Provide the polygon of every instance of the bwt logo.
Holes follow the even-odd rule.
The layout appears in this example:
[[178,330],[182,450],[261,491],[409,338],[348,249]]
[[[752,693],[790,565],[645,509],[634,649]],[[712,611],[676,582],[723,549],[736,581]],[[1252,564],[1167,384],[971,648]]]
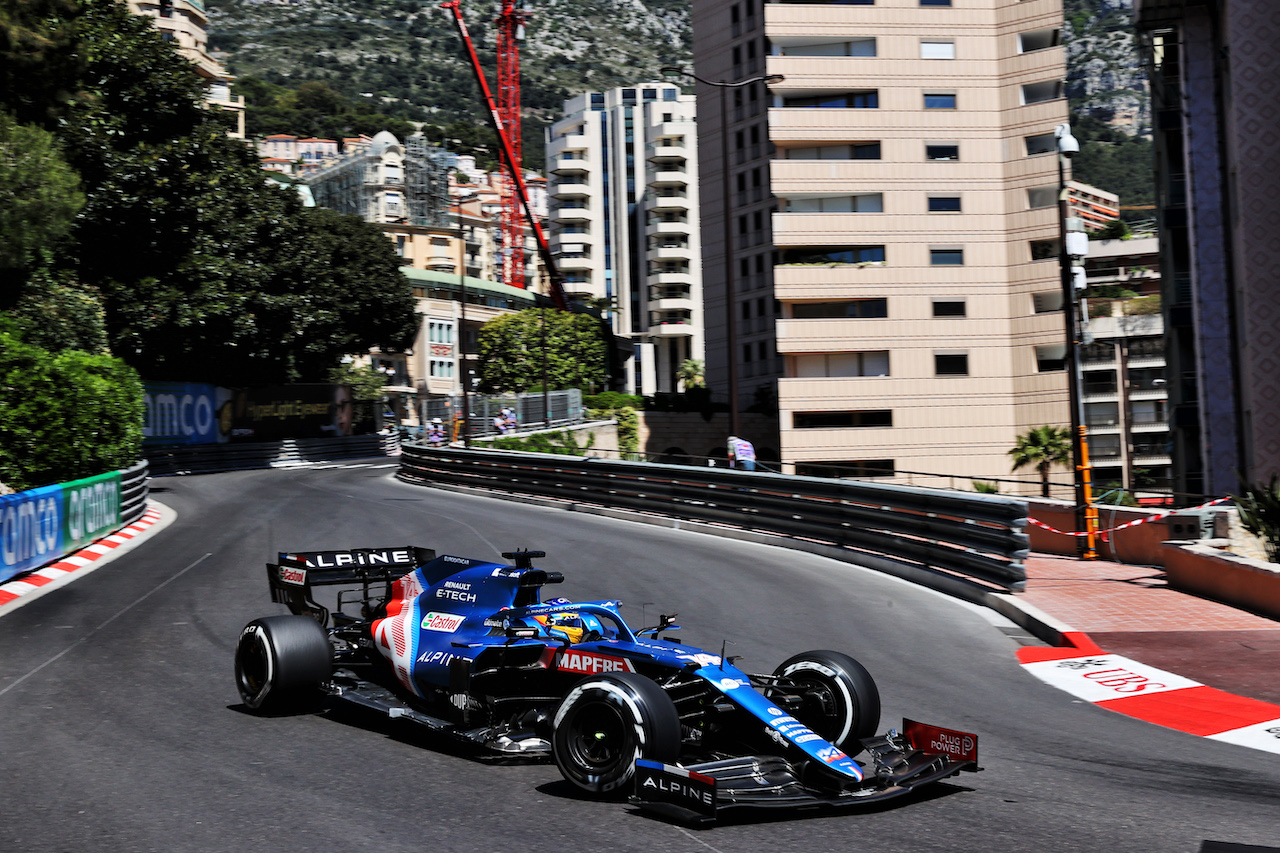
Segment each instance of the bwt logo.
[[143,431],[144,437],[151,438],[206,436],[214,435],[217,423],[214,401],[206,394],[147,393],[144,397],[146,416]]

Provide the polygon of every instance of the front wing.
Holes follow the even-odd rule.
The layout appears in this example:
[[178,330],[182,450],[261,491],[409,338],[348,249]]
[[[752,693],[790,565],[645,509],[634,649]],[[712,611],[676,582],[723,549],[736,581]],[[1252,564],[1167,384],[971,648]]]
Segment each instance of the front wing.
[[871,761],[864,782],[837,791],[806,784],[796,765],[779,756],[744,756],[681,767],[642,759],[636,762],[635,792],[630,801],[644,810],[677,820],[696,823],[713,821],[718,814],[732,808],[797,808],[817,806],[852,806],[877,802],[896,797],[964,771],[978,771],[976,736],[923,725],[906,719],[902,736],[894,731],[861,741]]

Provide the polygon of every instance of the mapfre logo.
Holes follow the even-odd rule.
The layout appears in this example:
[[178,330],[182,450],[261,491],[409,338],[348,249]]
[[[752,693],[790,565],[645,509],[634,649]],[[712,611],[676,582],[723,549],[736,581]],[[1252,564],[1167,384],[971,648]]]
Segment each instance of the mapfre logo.
[[296,585],[305,585],[307,575],[304,569],[283,566],[279,566],[278,577],[281,582]]
[[571,650],[566,650],[560,657],[557,666],[560,671],[590,674],[619,671],[635,672],[635,668],[629,660],[600,654],[578,652]]
[[428,612],[424,617],[421,623],[422,629],[451,633],[457,630],[464,620],[464,616],[446,613]]

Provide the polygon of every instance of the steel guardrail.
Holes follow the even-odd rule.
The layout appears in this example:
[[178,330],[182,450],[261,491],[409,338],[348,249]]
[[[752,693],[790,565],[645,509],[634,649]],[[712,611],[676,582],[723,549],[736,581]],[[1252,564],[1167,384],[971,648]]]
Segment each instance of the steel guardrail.
[[120,471],[121,477],[120,489],[121,493],[121,525],[128,525],[140,519],[145,512],[149,496],[149,463],[144,459],[131,467]]
[[306,439],[288,439],[266,442],[190,445],[167,447],[144,447],[143,451],[151,467],[152,476],[217,472],[303,465],[316,462],[392,455],[399,448],[399,435],[377,435]]
[[542,454],[403,445],[398,477],[406,482],[474,487],[620,508],[822,543],[850,552],[884,556],[1017,591],[1025,588],[1025,560],[1029,552],[1026,503],[1009,497],[859,481]]

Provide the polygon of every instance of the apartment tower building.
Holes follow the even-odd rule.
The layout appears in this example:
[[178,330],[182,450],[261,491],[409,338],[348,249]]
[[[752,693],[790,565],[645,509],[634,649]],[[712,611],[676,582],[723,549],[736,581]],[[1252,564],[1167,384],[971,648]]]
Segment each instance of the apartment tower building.
[[677,371],[685,359],[704,359],[695,101],[672,83],[652,83],[580,95],[565,102],[565,117],[548,129],[547,166],[551,180],[550,241],[570,295],[606,304],[615,334],[632,341],[634,356],[627,364],[627,391],[644,394],[677,391]]
[[[826,476],[883,476],[925,485],[968,485],[969,478],[1013,477],[1007,452],[1029,427],[1070,422],[1058,253],[1058,159],[1054,128],[1067,120],[1061,0],[874,0],[809,3],[693,0],[695,68],[699,81],[704,280],[708,316],[726,321],[707,324],[709,383],[723,393],[732,382],[743,408],[776,378],[782,460],[788,472]],[[762,82],[731,88],[713,85],[754,79]]]

